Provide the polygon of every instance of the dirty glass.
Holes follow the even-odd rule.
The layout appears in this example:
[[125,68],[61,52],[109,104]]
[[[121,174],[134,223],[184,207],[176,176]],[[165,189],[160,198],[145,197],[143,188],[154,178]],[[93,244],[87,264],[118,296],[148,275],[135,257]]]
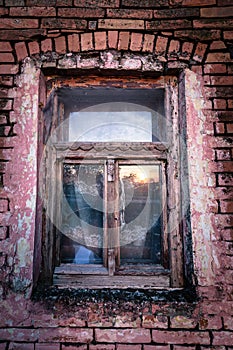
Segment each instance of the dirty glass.
[[161,228],[162,206],[162,190],[160,165],[120,165],[119,169],[121,189],[120,194],[121,225],[120,234],[120,251],[121,263],[161,263]]
[[67,262],[81,264],[95,264],[102,263],[103,256],[102,252],[103,242],[103,204],[104,182],[104,168],[102,164],[64,164],[63,169],[63,189],[62,212],[62,227],[61,250],[61,262]]

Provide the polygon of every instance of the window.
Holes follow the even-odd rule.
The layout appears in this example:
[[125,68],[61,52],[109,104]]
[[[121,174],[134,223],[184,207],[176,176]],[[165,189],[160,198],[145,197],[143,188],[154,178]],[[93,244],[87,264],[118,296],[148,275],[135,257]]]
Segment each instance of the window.
[[44,185],[47,220],[45,237],[47,246],[45,259],[48,269],[53,276],[53,283],[59,286],[67,285],[82,288],[102,288],[107,287],[128,288],[166,288],[183,286],[183,245],[181,221],[182,208],[180,165],[180,148],[182,143],[179,138],[178,93],[176,77],[164,77],[155,79],[130,79],[102,78],[78,80],[74,87],[72,82],[56,87],[45,110],[45,161],[46,181]]

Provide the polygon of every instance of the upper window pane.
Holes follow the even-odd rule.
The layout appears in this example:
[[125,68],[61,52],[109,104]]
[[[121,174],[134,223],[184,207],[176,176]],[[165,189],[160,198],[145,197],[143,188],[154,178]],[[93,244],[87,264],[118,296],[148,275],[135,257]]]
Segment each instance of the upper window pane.
[[164,89],[130,89],[102,88],[84,89],[76,88],[72,89],[68,88],[61,88],[58,92],[58,98],[60,106],[59,111],[61,125],[62,131],[58,131],[64,141],[75,142],[166,142],[166,122],[164,110]]

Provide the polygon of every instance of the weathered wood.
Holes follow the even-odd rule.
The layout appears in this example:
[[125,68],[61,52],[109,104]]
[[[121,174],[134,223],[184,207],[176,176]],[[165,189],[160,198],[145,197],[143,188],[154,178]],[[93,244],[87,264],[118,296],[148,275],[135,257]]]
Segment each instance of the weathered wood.
[[122,289],[133,288],[154,289],[169,288],[170,284],[169,276],[152,276],[154,277],[146,276],[147,277],[139,276],[106,276],[84,275],[59,275],[55,274],[54,277],[53,284],[61,288],[75,287],[76,288],[89,288],[93,289],[112,288],[118,288]]
[[79,264],[60,264],[62,265],[56,267],[55,270],[55,275],[89,275],[93,274],[102,275],[108,275],[108,271],[107,268],[101,265],[97,264],[77,265]]

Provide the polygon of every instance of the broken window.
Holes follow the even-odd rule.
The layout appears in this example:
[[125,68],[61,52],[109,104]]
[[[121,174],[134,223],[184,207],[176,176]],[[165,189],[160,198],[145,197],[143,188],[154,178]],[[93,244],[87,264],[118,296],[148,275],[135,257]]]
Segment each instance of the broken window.
[[81,288],[127,287],[158,288],[180,287],[183,283],[183,243],[180,225],[181,207],[180,151],[177,83],[175,77],[165,77],[156,79],[140,79],[136,85],[128,79],[96,79],[96,83],[77,84],[73,87],[69,86],[59,86],[53,91],[45,127],[46,152],[45,165],[48,174],[45,186],[48,199],[46,203],[48,221],[46,234],[50,237],[50,246],[48,264],[55,267],[53,275],[53,283],[57,285],[69,285]]

